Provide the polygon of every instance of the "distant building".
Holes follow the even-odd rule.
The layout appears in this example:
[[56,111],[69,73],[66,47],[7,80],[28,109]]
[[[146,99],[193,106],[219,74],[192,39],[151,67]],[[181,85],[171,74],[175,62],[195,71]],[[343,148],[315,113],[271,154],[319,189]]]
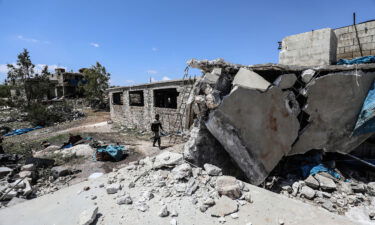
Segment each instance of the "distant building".
[[149,83],[131,86],[119,87],[111,88],[107,90],[109,95],[111,119],[115,122],[129,128],[135,128],[143,130],[149,130],[151,122],[153,121],[156,114],[159,114],[164,129],[168,131],[188,129],[193,121],[191,110],[187,103],[190,92],[195,80],[190,79],[188,80],[177,80]]
[[[85,83],[83,72],[85,68],[80,69],[79,72],[66,72],[64,68],[56,68],[54,74],[49,75],[49,91],[45,95],[45,99],[71,98],[79,97],[83,94],[78,91],[78,85],[80,82]],[[30,78],[25,81],[26,85],[26,90],[31,98],[36,98],[33,94],[38,87],[40,87],[42,81],[36,77],[34,78]],[[11,89],[11,97],[20,96],[25,96],[25,94],[20,90],[15,89]]]

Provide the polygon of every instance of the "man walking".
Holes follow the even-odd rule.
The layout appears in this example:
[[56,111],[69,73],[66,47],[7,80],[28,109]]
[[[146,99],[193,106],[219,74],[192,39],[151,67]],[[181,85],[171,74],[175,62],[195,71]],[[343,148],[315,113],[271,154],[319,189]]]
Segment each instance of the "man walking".
[[156,114],[155,116],[155,120],[151,125],[151,129],[153,133],[154,131],[153,143],[153,147],[155,147],[156,142],[158,142],[158,146],[160,150],[161,146],[160,130],[159,129],[163,130],[161,122],[159,121],[160,117],[159,114]]

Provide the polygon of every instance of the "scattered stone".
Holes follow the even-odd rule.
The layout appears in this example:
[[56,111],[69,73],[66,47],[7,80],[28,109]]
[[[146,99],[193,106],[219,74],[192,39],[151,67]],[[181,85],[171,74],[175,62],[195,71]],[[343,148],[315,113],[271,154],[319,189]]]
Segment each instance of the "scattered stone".
[[86,186],[82,189],[85,191],[91,190],[90,189],[90,187],[88,186]]
[[238,213],[233,213],[229,215],[234,219],[238,219],[239,218]]
[[284,75],[280,75],[274,82],[274,85],[278,86],[280,89],[284,89],[291,88],[295,83],[297,79],[296,75],[294,74],[282,74]]
[[169,213],[168,209],[166,205],[165,205],[163,206],[162,207],[160,211],[159,210],[158,216],[162,217],[166,217],[170,214]]
[[331,212],[334,212],[335,211],[333,203],[331,201],[325,200],[323,204],[322,205],[323,208]]
[[323,190],[334,190],[336,189],[336,185],[334,181],[331,179],[326,177],[319,174],[316,174],[315,177],[319,182],[320,186]]
[[176,165],[181,163],[183,159],[183,156],[180,154],[166,151],[156,156],[154,161],[153,166],[155,169],[164,167],[168,167]]
[[21,171],[34,171],[35,169],[35,165],[33,164],[26,164],[28,165],[24,165],[21,167]]
[[128,204],[126,205],[132,204],[132,197],[131,199],[130,195],[126,195],[122,197],[117,200],[117,204],[121,205],[124,204]]
[[55,179],[59,177],[66,176],[72,174],[72,173],[71,169],[64,166],[56,166],[51,169],[51,174],[52,172],[53,177],[55,177]]
[[371,211],[369,214],[370,221],[371,220],[375,220],[375,211]]
[[32,177],[33,172],[31,171],[22,171],[17,175],[21,178],[23,178],[28,177],[26,178]]
[[190,196],[195,193],[195,192],[198,188],[198,184],[193,177],[188,181],[188,182],[186,186],[186,189],[185,194]]
[[178,216],[178,212],[174,209],[173,208],[170,212],[170,216],[173,217],[177,217]]
[[241,197],[241,189],[236,179],[236,178],[229,176],[221,176],[217,178],[216,183],[216,189],[220,195],[225,195],[233,199],[239,199],[237,198]]
[[303,71],[301,75],[303,82],[308,83],[311,81],[315,73],[315,71],[311,69],[306,69],[308,70]]
[[201,205],[200,204],[199,209],[201,212],[206,212],[208,208],[208,206],[206,205]]
[[375,182],[371,182],[367,184],[367,193],[372,196],[375,196]]
[[313,199],[315,196],[315,191],[311,188],[307,186],[303,186],[300,191],[301,196],[306,198],[309,199]]
[[147,200],[149,201],[150,200],[153,198],[154,198],[154,194],[153,193],[149,191],[145,191],[144,193],[143,191],[142,197]]
[[364,193],[366,190],[366,186],[364,184],[360,183],[352,183],[351,186],[351,190],[352,188],[353,192],[358,193]]
[[98,207],[92,207],[88,209],[87,209],[80,214],[79,221],[79,225],[91,225],[95,219],[97,215],[98,209]]
[[13,170],[7,167],[0,167],[0,177],[2,177],[13,171]]
[[247,193],[243,193],[243,197],[247,202],[252,203],[253,203],[251,195],[249,192],[245,192]]
[[208,175],[213,176],[218,176],[222,174],[222,172],[221,168],[218,167],[211,164],[204,164],[204,168]]
[[190,177],[192,173],[192,169],[190,165],[191,164],[185,163],[180,165],[179,165],[175,167],[172,171],[172,174],[175,180],[176,178],[177,180],[186,178]]
[[114,194],[118,192],[120,189],[121,191],[121,185],[119,184],[113,184],[109,185],[106,189],[107,193],[110,194]]
[[208,198],[204,200],[203,204],[208,206],[212,206],[215,205],[215,200],[211,198]]
[[97,199],[97,196],[95,195],[91,197],[91,200],[93,200]]
[[221,217],[234,213],[238,211],[238,206],[236,201],[234,201],[228,197],[226,196],[222,196],[221,198],[216,201],[216,203],[210,210],[212,216]]
[[313,176],[311,175],[307,178],[306,178],[304,182],[305,182],[305,184],[311,188],[315,189],[319,188],[319,181]]

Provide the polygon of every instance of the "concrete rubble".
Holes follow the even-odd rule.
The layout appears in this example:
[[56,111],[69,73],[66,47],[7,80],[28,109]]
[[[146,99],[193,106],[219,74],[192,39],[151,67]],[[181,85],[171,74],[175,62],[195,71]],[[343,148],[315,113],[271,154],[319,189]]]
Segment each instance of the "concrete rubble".
[[[305,153],[317,149],[329,152],[349,153],[367,139],[371,134],[352,136],[352,132],[362,105],[372,82],[375,78],[375,65],[305,67],[301,66],[290,66],[275,64],[269,64],[249,66],[228,63],[221,59],[209,61],[193,59],[187,62],[190,67],[200,69],[205,75],[196,83],[190,105],[197,118],[191,131],[191,137],[185,146],[184,155],[186,159],[202,167],[206,163],[218,165],[225,171],[225,167],[220,162],[220,158],[224,158],[229,155],[233,164],[242,171],[250,183],[259,185],[266,179],[283,157]],[[217,160],[209,159],[213,154]]]

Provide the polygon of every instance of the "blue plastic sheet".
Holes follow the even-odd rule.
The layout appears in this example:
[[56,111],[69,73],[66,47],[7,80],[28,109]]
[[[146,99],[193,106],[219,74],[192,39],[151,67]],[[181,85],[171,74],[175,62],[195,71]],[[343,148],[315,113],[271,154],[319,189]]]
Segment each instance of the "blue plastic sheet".
[[374,81],[366,97],[359,115],[354,129],[353,131],[353,135],[357,135],[375,132],[375,81]]
[[123,159],[123,151],[127,150],[126,149],[125,146],[115,145],[109,145],[104,147],[100,147],[96,150],[99,152],[106,152],[113,158],[117,161],[119,161]]
[[326,172],[332,176],[338,179],[342,178],[341,177],[337,172],[332,169],[326,167],[322,164],[318,164],[320,165],[306,165],[301,167],[303,177],[308,177],[309,175],[313,175],[317,174],[321,172]]
[[375,63],[375,56],[366,56],[364,57],[360,57],[352,59],[340,59],[337,63],[337,65],[349,65],[358,64],[371,63]]
[[29,128],[17,129],[12,131],[4,135],[5,136],[10,136],[21,135],[23,134],[34,130],[43,128],[42,126],[38,126],[33,128]]

